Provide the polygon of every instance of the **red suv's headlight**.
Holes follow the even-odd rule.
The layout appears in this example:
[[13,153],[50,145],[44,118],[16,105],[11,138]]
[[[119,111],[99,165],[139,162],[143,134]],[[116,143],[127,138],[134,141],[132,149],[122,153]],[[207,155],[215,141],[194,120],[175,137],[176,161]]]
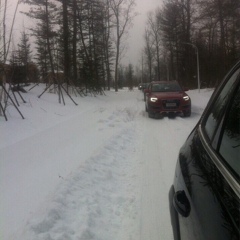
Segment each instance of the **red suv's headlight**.
[[186,95],[187,96],[183,96],[183,100],[187,101],[190,100],[190,97]]
[[155,102],[159,99],[155,97],[151,97],[150,100],[151,102]]

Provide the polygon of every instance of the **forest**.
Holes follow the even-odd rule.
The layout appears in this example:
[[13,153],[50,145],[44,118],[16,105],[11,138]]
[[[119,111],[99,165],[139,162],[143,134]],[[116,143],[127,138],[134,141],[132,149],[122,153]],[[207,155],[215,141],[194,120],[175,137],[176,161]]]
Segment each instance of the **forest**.
[[[0,40],[1,44],[1,74],[0,78],[2,83],[8,82],[12,84],[39,82],[61,85],[68,91],[68,85],[91,90],[100,93],[115,87],[115,91],[124,86],[131,88],[141,82],[148,82],[156,80],[176,80],[188,88],[197,88],[197,78],[201,78],[201,88],[216,86],[230,68],[240,57],[240,0],[164,0],[160,7],[149,12],[145,28],[144,39],[144,46],[142,46],[142,56],[140,67],[136,62],[124,67],[121,63],[126,37],[131,30],[131,25],[134,23],[136,0],[19,0],[17,4],[25,4],[29,6],[30,10],[22,13],[35,23],[30,31],[22,30],[17,49],[13,51],[9,50],[9,44],[6,39],[4,16],[1,24]],[[0,8],[6,7],[7,0],[5,0],[5,5]],[[35,39],[33,43],[29,39]],[[34,44],[34,52],[31,47]]]
[[240,0],[169,0],[164,2],[163,6],[149,14],[145,32],[145,40],[144,53],[147,70],[147,79],[151,80],[155,79],[160,80],[177,80],[189,88],[196,88],[198,74],[197,61],[199,62],[199,76],[201,79],[201,88],[208,87],[215,87],[234,63],[240,58]]

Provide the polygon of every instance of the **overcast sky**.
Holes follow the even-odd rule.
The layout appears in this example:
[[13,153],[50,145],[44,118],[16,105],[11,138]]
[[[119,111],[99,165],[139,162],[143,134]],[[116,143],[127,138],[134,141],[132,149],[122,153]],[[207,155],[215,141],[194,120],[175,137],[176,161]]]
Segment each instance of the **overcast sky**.
[[154,11],[158,6],[160,6],[163,0],[135,0],[136,4],[136,10],[139,14],[135,18],[133,24],[134,24],[132,28],[131,27],[130,35],[128,41],[128,50],[125,55],[125,57],[123,60],[124,64],[126,65],[130,63],[134,65],[137,65],[141,63],[141,52],[144,46],[144,33],[146,25],[147,15],[150,11]]
[[[134,65],[140,65],[141,59],[141,51],[144,45],[144,41],[143,37],[146,24],[147,16],[148,12],[153,11],[159,6],[160,6],[163,0],[135,0],[136,4],[135,12],[138,12],[138,16],[136,16],[133,23],[133,27],[131,28],[130,33],[128,40],[128,48],[122,61],[123,65],[127,65],[130,63]],[[19,10],[16,18],[16,22],[14,26],[13,39],[12,43],[16,46],[18,43],[19,33],[21,30],[23,25],[29,26],[31,20],[19,12],[21,10],[23,10],[26,5],[20,4]],[[9,0],[8,2],[9,6],[7,16],[8,25],[11,25],[15,7],[18,0]]]

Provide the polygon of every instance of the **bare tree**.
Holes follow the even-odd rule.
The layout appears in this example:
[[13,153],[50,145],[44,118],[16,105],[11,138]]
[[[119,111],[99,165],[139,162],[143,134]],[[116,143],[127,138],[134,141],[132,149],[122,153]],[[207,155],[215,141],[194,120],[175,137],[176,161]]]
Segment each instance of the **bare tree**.
[[73,71],[73,78],[76,84],[78,76],[77,71],[77,23],[78,25],[77,16],[77,0],[73,0],[72,5],[73,24],[73,28],[72,45],[72,53]]
[[69,83],[69,71],[70,73],[69,64],[69,59],[70,61],[69,54],[69,33],[68,26],[69,28],[68,19],[68,1],[66,0],[61,0],[62,4],[63,22],[63,36],[64,54],[64,71],[65,83],[66,81],[68,87]]
[[105,28],[104,29],[103,36],[104,46],[105,64],[107,79],[107,89],[110,90],[111,73],[110,64],[111,66],[112,46],[111,48],[112,43],[110,38],[111,28],[112,30],[111,20],[110,5],[110,0],[105,0],[105,2],[104,7],[105,5],[104,12],[104,20],[103,18]]
[[240,14],[239,7],[240,9],[240,4],[238,0],[202,0],[198,2],[199,14],[198,19],[201,23],[201,34],[205,35],[208,30],[208,36],[211,40],[211,51],[213,51],[212,47],[216,46],[218,47],[217,52],[219,64],[223,66],[219,69],[226,71],[232,64],[232,62],[236,61],[239,57],[239,34],[240,30],[239,23]]
[[[10,28],[8,40],[7,42],[6,29],[6,19],[8,4],[8,0],[6,0],[4,2],[3,11],[3,13],[4,11],[2,20],[1,18],[2,22],[2,26],[0,27],[0,33],[2,32],[1,40],[0,40],[2,43],[2,48],[4,48],[0,51],[3,52],[0,57],[3,58],[3,62],[5,63],[7,59],[8,54],[10,47],[11,40],[12,36],[13,28],[15,21],[16,15],[20,2],[20,0],[17,1],[13,17]],[[0,3],[0,10],[2,6],[1,0]],[[2,27],[2,30],[1,28]]]
[[158,81],[160,81],[160,57],[161,51],[160,53],[161,41],[161,33],[160,24],[157,17],[159,11],[157,10],[154,15],[151,11],[148,15],[148,17],[147,24],[149,28],[149,32],[151,39],[152,39],[155,50],[155,57],[157,65],[156,70],[156,76]]
[[[7,96],[11,99],[12,103],[21,116],[24,118],[14,101],[13,101],[9,95],[7,90],[6,89],[6,63],[9,50],[12,36],[13,28],[15,21],[15,19],[19,4],[20,4],[20,0],[18,0],[16,6],[13,18],[12,23],[10,30],[9,39],[7,43],[6,42],[6,16],[7,12],[8,0],[5,0],[4,11],[3,20],[3,24],[2,26],[3,28],[1,32],[2,32],[3,36],[0,36],[0,37],[4,37],[0,40],[1,43],[3,40],[3,55],[0,56],[2,64],[2,69],[1,76],[2,74],[0,81],[1,90],[0,93],[0,115],[4,114],[6,121],[7,119],[5,112],[7,105],[7,100],[6,102]],[[4,101],[5,105],[5,106],[2,105],[2,101]],[[2,6],[2,4],[0,0],[0,9]],[[1,30],[1,26],[0,28]]]
[[160,28],[161,37],[162,41],[161,44],[163,49],[162,52],[162,60],[161,60],[164,65],[164,69],[166,69],[166,77],[170,79],[175,79],[179,81],[190,81],[194,74],[195,67],[195,62],[194,51],[190,48],[184,43],[191,43],[192,39],[193,25],[193,17],[194,9],[192,5],[189,0],[170,0],[164,4],[157,14],[157,21]]
[[144,41],[145,39],[144,54],[145,56],[148,69],[148,80],[149,82],[152,81],[152,73],[154,61],[154,53],[153,42],[151,38],[150,32],[149,31],[147,27],[145,30]]
[[116,38],[116,48],[115,69],[115,91],[118,91],[118,69],[120,56],[121,54],[120,49],[122,42],[123,35],[126,34],[132,22],[132,21],[136,14],[133,13],[134,8],[135,4],[135,0],[110,0],[109,2],[111,10],[113,11],[113,17],[114,15],[113,22],[116,30],[115,34]]

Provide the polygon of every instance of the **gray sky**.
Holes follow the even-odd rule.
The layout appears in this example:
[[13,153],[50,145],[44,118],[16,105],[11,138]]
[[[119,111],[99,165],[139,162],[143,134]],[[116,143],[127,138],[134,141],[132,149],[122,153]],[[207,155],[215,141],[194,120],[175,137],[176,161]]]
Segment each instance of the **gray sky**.
[[[146,24],[147,16],[148,12],[153,11],[159,6],[160,6],[163,0],[135,0],[136,4],[135,12],[138,12],[138,16],[135,17],[127,42],[128,47],[124,57],[121,62],[125,65],[131,64],[136,65],[140,64],[141,58],[141,51],[144,45],[144,41],[143,37]],[[20,4],[19,7],[14,28],[12,46],[17,45],[19,36],[19,32],[21,31],[23,25],[28,26],[31,24],[31,19],[30,19],[19,12],[28,6],[26,5]],[[7,15],[7,20],[9,27],[12,21],[16,4],[18,0],[8,0],[9,4]]]
[[134,24],[131,30],[130,31],[130,35],[128,41],[128,49],[126,54],[122,62],[126,65],[130,63],[134,65],[136,65],[140,64],[141,60],[141,52],[144,46],[144,34],[146,23],[147,18],[147,14],[151,11],[153,11],[159,6],[160,6],[163,0],[135,0],[136,4],[136,10],[139,14],[139,15],[135,17],[133,24]]

